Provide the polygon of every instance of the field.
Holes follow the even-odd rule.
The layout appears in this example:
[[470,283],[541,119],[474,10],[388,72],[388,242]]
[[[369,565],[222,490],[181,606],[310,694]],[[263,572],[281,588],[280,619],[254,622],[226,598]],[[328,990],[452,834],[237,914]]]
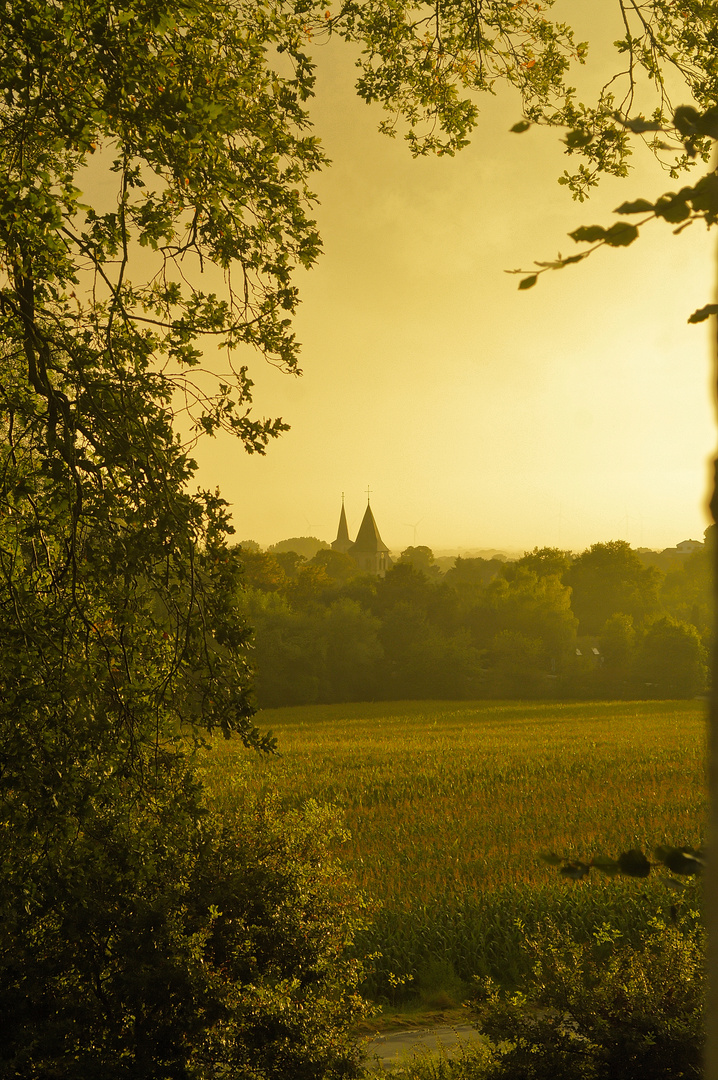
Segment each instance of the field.
[[[523,938],[549,914],[581,936],[609,920],[631,937],[659,910],[667,911],[678,895],[658,872],[645,879],[604,878],[593,871],[587,880],[571,882],[536,857],[543,850],[582,858],[640,847],[649,855],[656,843],[700,845],[707,804],[704,777],[704,702],[513,703],[388,702],[290,708],[264,711],[256,717],[261,730],[272,729],[279,739],[280,758],[262,759],[218,738],[206,761],[206,783],[219,806],[241,796],[242,790],[275,791],[292,808],[312,798],[341,807],[351,836],[339,853],[358,886],[379,903],[358,947],[382,953],[366,991],[378,1000],[393,1004],[410,993],[438,1006],[460,999],[472,975],[490,974],[506,985],[518,985],[528,972]],[[390,974],[412,977],[407,987],[394,988]]]

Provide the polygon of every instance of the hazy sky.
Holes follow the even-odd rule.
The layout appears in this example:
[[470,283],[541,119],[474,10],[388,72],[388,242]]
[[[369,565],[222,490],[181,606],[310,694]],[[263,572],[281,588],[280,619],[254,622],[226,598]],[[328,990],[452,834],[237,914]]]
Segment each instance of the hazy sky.
[[[713,295],[713,237],[696,225],[678,237],[657,226],[629,249],[601,251],[580,265],[543,276],[534,290],[517,292],[518,279],[503,272],[574,248],[566,234],[580,224],[610,223],[610,212],[623,200],[677,188],[648,155],[637,157],[630,179],[605,181],[589,203],[576,204],[556,180],[567,165],[557,132],[534,129],[520,136],[507,130],[521,116],[517,99],[507,90],[482,102],[482,118],[471,147],[455,158],[412,160],[402,139],[391,141],[375,132],[382,113],[354,98],[352,59],[342,47],[317,51],[320,78],[313,116],[333,166],[315,181],[324,253],[316,269],[298,278],[303,300],[296,328],[303,345],[302,379],[283,375],[258,358],[251,363],[257,414],[283,417],[292,427],[263,457],[249,457],[228,436],[207,442],[196,452],[202,486],[219,486],[232,506],[237,537],[266,544],[304,533],[334,539],[343,491],[352,536],[365,509],[367,487],[383,539],[395,553],[414,542],[441,549],[497,547],[515,551],[549,544],[579,550],[593,542],[622,538],[637,546],[663,548],[689,537],[703,538],[709,458],[715,442],[708,325],[688,326],[686,317]],[[588,12],[587,0],[573,0],[577,16]]]

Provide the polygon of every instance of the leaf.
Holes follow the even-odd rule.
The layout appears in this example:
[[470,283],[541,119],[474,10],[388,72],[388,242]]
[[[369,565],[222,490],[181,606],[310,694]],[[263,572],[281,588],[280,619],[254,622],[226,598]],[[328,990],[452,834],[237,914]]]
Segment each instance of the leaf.
[[713,303],[696,310],[688,319],[688,323],[693,324],[699,323],[704,321],[714,314],[718,314],[718,304]]
[[637,226],[622,222],[617,222],[606,232],[605,241],[609,246],[629,246],[639,235]]
[[684,188],[679,194],[689,200],[694,211],[704,211],[714,218],[718,213],[718,177],[714,173],[710,173],[699,180],[693,188]]
[[662,125],[655,121],[649,121],[640,116],[639,117],[631,118],[620,121],[624,127],[634,133],[640,134],[651,131],[662,131]]
[[618,214],[628,214],[648,212],[654,210],[654,205],[645,199],[639,199],[632,201],[628,201],[621,204],[614,212]]
[[582,226],[568,235],[576,242],[587,242],[591,243],[604,239],[607,233],[606,229],[598,225],[591,226]]
[[618,859],[618,864],[620,872],[629,876],[638,877],[646,877],[650,874],[651,865],[643,853],[637,849],[632,849],[627,852],[622,853]]
[[677,847],[669,848],[660,846],[655,849],[655,856],[661,862],[674,874],[683,875],[696,875],[702,873],[703,861],[694,849],[686,847]]
[[615,860],[607,856],[603,855],[593,856],[592,863],[593,867],[611,876],[616,875],[619,871],[619,863]]
[[581,149],[590,145],[594,136],[589,132],[583,131],[579,129],[574,129],[567,132],[564,142],[570,150]]
[[674,113],[674,123],[679,132],[684,136],[689,136],[694,134],[698,131],[701,118],[701,114],[692,106],[678,106]]
[[534,274],[521,280],[518,287],[521,290],[525,290],[533,287],[536,283],[539,274]]
[[658,198],[654,208],[657,216],[671,223],[678,223],[690,217],[691,211],[688,205],[688,200],[693,193],[691,189],[685,188],[677,194],[667,194]]
[[561,865],[564,861],[562,857],[553,852],[548,853],[539,853],[539,858],[550,865],[555,866]]
[[697,125],[699,133],[712,139],[718,139],[718,109],[714,106],[702,114]]
[[569,863],[561,869],[560,873],[574,880],[580,880],[589,874],[591,868],[590,865],[578,861]]
[[688,884],[685,882],[672,877],[668,877],[664,879],[664,880],[667,885],[672,888],[683,892],[688,888]]
[[528,130],[531,126],[530,121],[522,120],[513,125],[510,129],[511,132],[516,133],[522,133]]

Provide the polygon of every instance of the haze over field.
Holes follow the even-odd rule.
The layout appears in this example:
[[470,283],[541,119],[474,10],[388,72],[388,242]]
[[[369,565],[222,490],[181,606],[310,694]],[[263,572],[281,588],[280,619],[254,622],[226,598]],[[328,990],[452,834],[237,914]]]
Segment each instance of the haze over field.
[[[556,179],[570,163],[563,155],[559,132],[535,129],[518,136],[508,130],[520,117],[519,101],[504,89],[480,103],[482,117],[471,146],[455,158],[412,160],[401,138],[391,141],[375,132],[382,114],[355,99],[351,55],[338,43],[316,49],[319,81],[311,115],[334,166],[316,178],[317,215],[326,250],[317,268],[298,281],[304,301],[296,327],[303,346],[304,378],[294,379],[249,356],[258,414],[283,416],[292,428],[262,457],[248,457],[226,437],[198,448],[202,482],[219,487],[233,505],[237,534],[268,545],[281,537],[308,534],[333,540],[343,491],[351,533],[356,531],[366,504],[367,485],[383,539],[395,553],[416,542],[442,549],[494,547],[512,552],[549,544],[580,551],[593,542],[619,538],[660,550],[690,536],[701,540],[706,521],[707,462],[714,444],[707,330],[686,324],[687,315],[713,298],[711,237],[697,226],[674,238],[666,226],[653,228],[628,250],[601,250],[585,263],[542,278],[534,290],[518,293],[517,278],[503,273],[573,248],[566,234],[580,224],[609,223],[612,209],[625,200],[678,188],[647,153],[636,157],[628,180],[605,179],[589,203],[575,204]],[[605,45],[618,35],[587,0],[573,0],[565,14],[605,61],[605,73],[590,65],[575,77],[587,101],[616,61]]]

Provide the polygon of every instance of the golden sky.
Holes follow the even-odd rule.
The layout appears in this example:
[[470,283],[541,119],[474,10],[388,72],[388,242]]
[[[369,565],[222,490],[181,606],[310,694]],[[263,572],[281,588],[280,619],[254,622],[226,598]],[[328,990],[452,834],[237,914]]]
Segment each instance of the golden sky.
[[[550,544],[579,551],[594,542],[618,539],[658,549],[704,534],[709,460],[715,441],[708,324],[688,326],[687,315],[713,298],[713,237],[697,225],[677,237],[658,225],[628,249],[601,250],[584,263],[542,277],[535,289],[521,293],[508,271],[574,248],[566,234],[581,224],[610,223],[613,208],[626,199],[654,196],[677,187],[647,153],[636,156],[629,179],[604,181],[589,203],[577,204],[556,181],[566,165],[558,132],[535,129],[518,136],[508,130],[520,117],[520,105],[508,90],[486,99],[472,145],[455,158],[412,160],[402,139],[390,140],[375,131],[382,114],[354,98],[352,57],[340,45],[318,50],[318,86],[313,111],[317,131],[334,165],[315,181],[324,254],[316,268],[298,278],[303,299],[296,330],[303,344],[302,379],[281,374],[258,358],[250,360],[257,414],[283,417],[292,427],[263,457],[249,457],[227,436],[208,441],[196,451],[202,486],[218,486],[232,505],[237,539],[253,539],[264,545],[298,534],[334,539],[343,491],[352,535],[365,509],[367,487],[383,539],[395,553],[416,541],[437,550],[496,547],[515,552]],[[576,13],[586,17],[588,0],[575,0]]]

